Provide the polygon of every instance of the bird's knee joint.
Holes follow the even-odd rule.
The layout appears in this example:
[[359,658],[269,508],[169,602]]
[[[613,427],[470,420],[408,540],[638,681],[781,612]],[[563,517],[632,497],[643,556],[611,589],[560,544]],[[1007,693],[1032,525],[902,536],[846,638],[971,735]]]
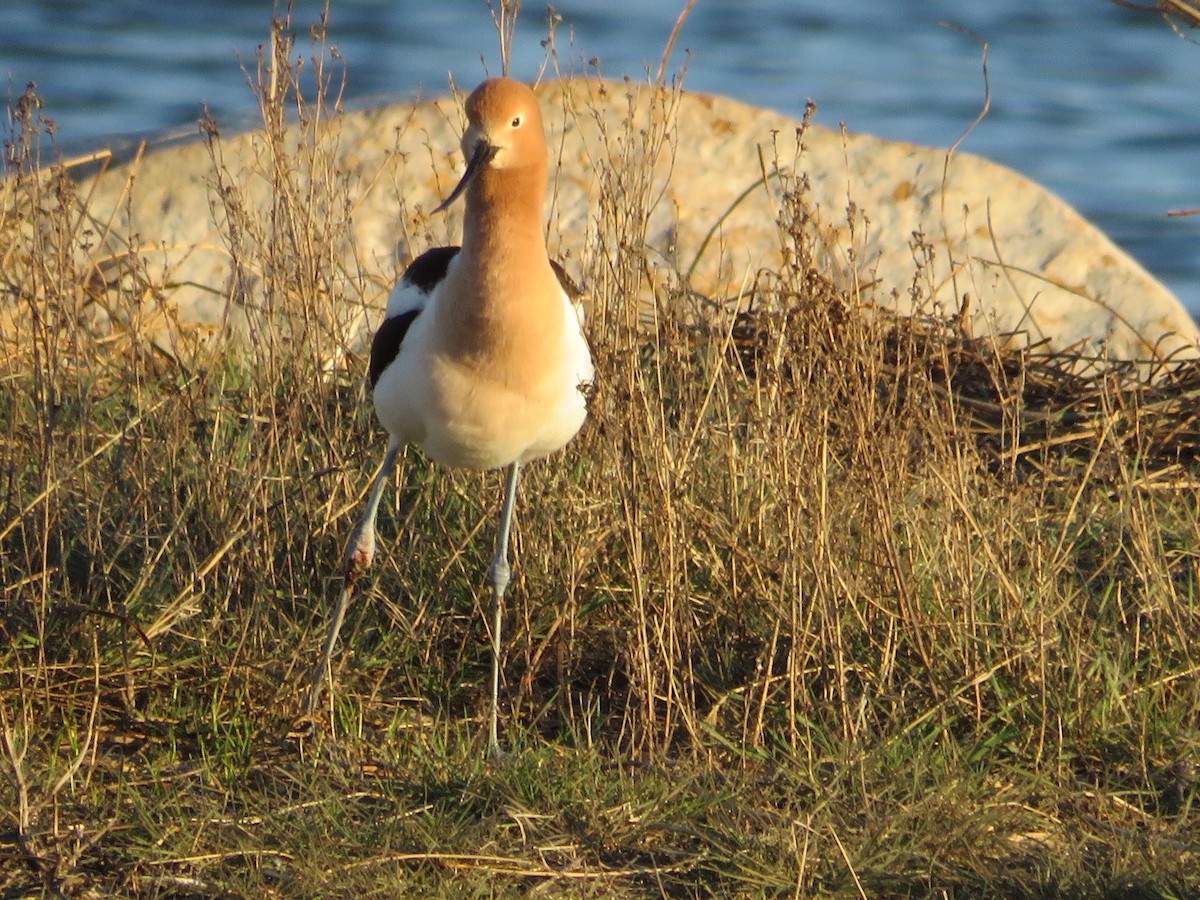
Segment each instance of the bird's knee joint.
[[495,591],[498,595],[503,595],[511,579],[511,568],[509,564],[506,560],[495,560],[492,564],[489,570],[489,576]]

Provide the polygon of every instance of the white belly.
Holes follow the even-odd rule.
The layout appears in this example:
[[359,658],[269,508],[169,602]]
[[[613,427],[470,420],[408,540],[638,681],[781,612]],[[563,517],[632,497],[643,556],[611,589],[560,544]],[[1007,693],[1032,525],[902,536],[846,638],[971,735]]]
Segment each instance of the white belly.
[[501,371],[473,368],[431,349],[427,331],[433,318],[424,313],[415,320],[395,361],[381,374],[374,391],[376,414],[386,429],[401,441],[419,446],[428,457],[442,465],[483,470],[535,459],[560,449],[578,432],[587,415],[583,389],[593,378],[593,366],[573,308],[564,302],[568,314],[562,360],[540,372],[536,381],[516,385]]

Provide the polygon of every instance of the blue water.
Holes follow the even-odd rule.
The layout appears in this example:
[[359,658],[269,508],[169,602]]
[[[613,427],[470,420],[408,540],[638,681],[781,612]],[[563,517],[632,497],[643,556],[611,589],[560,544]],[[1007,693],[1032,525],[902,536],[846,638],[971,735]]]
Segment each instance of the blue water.
[[[678,40],[670,71],[687,62],[685,85],[799,116],[810,97],[822,124],[943,147],[954,142],[979,112],[985,97],[980,47],[971,37],[939,23],[959,25],[988,41],[991,107],[988,117],[968,136],[961,147],[1017,168],[1068,200],[1173,289],[1194,313],[1200,313],[1200,217],[1167,218],[1170,209],[1200,207],[1200,46],[1179,39],[1162,20],[1097,0],[1053,4],[1037,0],[845,0],[699,0]],[[253,65],[255,50],[266,36],[273,4],[264,0],[206,0],[169,4],[116,0],[1,0],[0,5],[0,72],[12,97],[34,80],[57,127],[60,145],[79,150],[109,134],[154,131],[181,125],[192,128],[204,102],[221,119],[244,122],[252,101],[238,62]],[[449,75],[468,88],[499,65],[496,36],[484,0],[334,0],[328,31],[346,64],[348,98],[396,98],[443,93]],[[662,0],[559,0],[557,42],[561,69],[640,77],[655,70],[681,3]],[[527,2],[517,33],[511,74],[531,79],[543,61],[544,4]],[[321,2],[296,2],[293,18],[303,31],[318,18]]]

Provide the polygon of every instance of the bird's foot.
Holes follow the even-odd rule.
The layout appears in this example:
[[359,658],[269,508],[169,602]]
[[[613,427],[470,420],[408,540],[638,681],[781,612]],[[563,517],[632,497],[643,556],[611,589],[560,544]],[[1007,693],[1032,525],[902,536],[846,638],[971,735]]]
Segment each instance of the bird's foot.
[[499,742],[489,742],[487,753],[487,761],[492,764],[498,766],[507,764],[515,759],[515,754],[503,750]]

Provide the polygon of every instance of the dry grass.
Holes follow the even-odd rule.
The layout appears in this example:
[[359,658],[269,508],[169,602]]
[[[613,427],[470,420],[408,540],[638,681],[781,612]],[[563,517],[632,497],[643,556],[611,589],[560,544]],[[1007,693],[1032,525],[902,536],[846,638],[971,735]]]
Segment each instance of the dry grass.
[[[752,314],[736,314],[676,287],[644,322],[630,303],[647,276],[643,229],[655,191],[648,160],[673,150],[673,90],[661,93],[660,130],[630,131],[602,172],[605,201],[580,252],[594,305],[590,332],[599,370],[589,426],[563,454],[531,468],[522,486],[504,693],[513,763],[493,768],[481,760],[487,653],[483,614],[496,476],[435,471],[410,452],[397,498],[380,515],[386,550],[345,631],[333,721],[315,737],[291,729],[337,575],[341,546],[380,443],[361,384],[364,364],[332,373],[313,345],[342,341],[347,325],[330,311],[360,304],[361,275],[334,269],[354,190],[330,166],[337,138],[336,106],[301,97],[284,61],[295,57],[283,28],[255,79],[265,115],[260,166],[228,172],[211,127],[213,205],[234,269],[227,300],[252,300],[248,342],[232,346],[180,338],[170,353],[141,337],[163,282],[137,248],[95,259],[105,223],[92,222],[70,173],[39,158],[45,130],[32,95],[15,112],[8,177],[0,185],[0,314],[5,322],[0,441],[0,893],[94,896],[597,895],[1182,896],[1199,892],[1196,755],[1200,742],[1200,553],[1195,364],[1156,374],[1003,350],[948,323],[886,319],[816,275],[803,235],[804,183],[787,183],[778,234],[790,251],[788,268],[754,277]],[[242,203],[248,181],[265,176],[275,188],[268,208]],[[289,133],[281,111],[290,104],[300,120]]]

